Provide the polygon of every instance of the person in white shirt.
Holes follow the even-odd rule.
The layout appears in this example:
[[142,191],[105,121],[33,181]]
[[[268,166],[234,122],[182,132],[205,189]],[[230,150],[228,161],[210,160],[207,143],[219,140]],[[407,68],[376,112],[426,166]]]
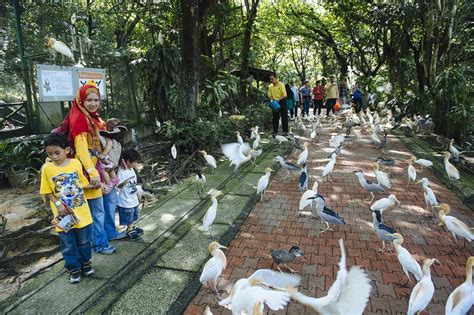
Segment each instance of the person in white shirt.
[[299,90],[295,83],[294,82],[292,88],[291,86],[292,93],[293,91],[294,104],[294,108],[290,110],[291,118],[296,118],[299,104]]
[[122,161],[117,176],[119,179],[119,183],[117,187],[120,189],[118,197],[117,206],[119,214],[119,221],[120,225],[127,225],[127,235],[132,240],[137,240],[140,234],[143,234],[143,230],[133,225],[138,219],[139,201],[137,191],[137,177],[134,169],[137,167],[140,156],[139,152],[134,149],[129,149],[122,152]]

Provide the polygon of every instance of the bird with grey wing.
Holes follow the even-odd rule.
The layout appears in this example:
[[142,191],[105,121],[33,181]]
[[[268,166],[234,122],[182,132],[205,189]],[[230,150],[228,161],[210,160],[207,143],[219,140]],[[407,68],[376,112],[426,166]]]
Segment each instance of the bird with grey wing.
[[385,242],[392,242],[396,237],[392,235],[395,234],[396,230],[384,224],[381,212],[377,210],[376,210],[372,212],[373,220],[373,225],[375,232],[377,236],[382,242],[383,246],[378,251],[383,252],[381,253],[390,252],[393,250],[386,248]]
[[383,141],[382,139],[379,145],[378,144],[378,149],[380,149],[382,153],[386,147],[388,143],[387,136],[387,132],[385,132],[384,135]]
[[327,158],[331,158],[332,154],[335,153],[337,157],[338,156],[341,154],[343,148],[343,144],[340,144],[337,148],[328,155]]
[[302,193],[307,190],[309,178],[307,169],[307,165],[305,162],[302,167],[299,182],[299,189]]
[[280,163],[281,167],[287,170],[287,174],[285,177],[286,179],[289,175],[290,177],[290,171],[296,171],[300,170],[300,168],[294,164],[284,160],[285,159],[281,156],[279,155],[274,158]]
[[297,257],[304,256],[304,255],[299,246],[295,245],[291,247],[289,251],[282,249],[275,249],[271,251],[271,255],[272,259],[277,265],[278,271],[283,272],[280,268],[280,264],[284,264],[282,265],[287,268],[291,273],[296,273],[294,270],[287,266],[287,263],[294,261]]
[[365,179],[365,178],[364,174],[362,170],[358,170],[353,172],[355,173],[355,174],[358,178],[359,182],[364,189],[370,193],[372,197],[370,200],[371,201],[375,198],[374,193],[377,193],[384,192],[384,187],[377,183],[373,183],[370,181]]
[[391,171],[391,167],[395,165],[395,160],[393,159],[386,159],[382,157],[378,157],[376,160],[376,162],[380,165],[384,167],[389,167],[389,175]]
[[205,183],[206,185],[206,179],[205,175],[200,171],[202,170],[198,170],[195,179],[197,187],[197,192],[201,199],[204,198],[203,194]]
[[304,147],[300,144],[298,139],[294,136],[295,135],[291,133],[288,135],[291,142],[294,147],[299,150],[302,151],[304,150]]
[[324,221],[326,225],[326,229],[323,230],[320,234],[330,230],[331,231],[333,230],[329,227],[329,223],[334,224],[341,224],[345,225],[346,223],[342,217],[340,216],[335,212],[326,206],[325,199],[319,196],[314,196],[307,199],[314,199],[316,203],[316,205],[317,215]]
[[131,128],[131,136],[132,144],[138,149],[144,148],[140,141],[138,135],[137,130],[136,132],[135,128]]

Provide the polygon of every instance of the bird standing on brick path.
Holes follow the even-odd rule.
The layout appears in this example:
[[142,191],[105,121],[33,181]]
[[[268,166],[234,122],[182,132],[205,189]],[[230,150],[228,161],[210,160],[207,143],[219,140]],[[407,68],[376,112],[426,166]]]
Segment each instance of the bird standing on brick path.
[[356,170],[358,171],[354,171],[354,172],[358,179],[360,184],[364,189],[370,193],[372,197],[370,200],[370,202],[375,198],[374,193],[375,192],[384,192],[384,188],[379,184],[377,183],[373,183],[370,181],[365,179],[365,178],[364,174],[362,170]]
[[391,171],[391,167],[395,164],[395,160],[391,159],[386,159],[382,157],[378,157],[376,160],[376,162],[380,165],[385,166],[383,167],[388,166],[389,168],[389,174]]
[[309,143],[308,142],[304,142],[303,145],[304,150],[300,153],[298,157],[297,164],[306,164],[308,157],[308,147]]
[[[206,212],[206,213],[203,218],[203,231],[209,231],[216,217],[218,203],[216,197],[219,196],[220,192],[219,191],[215,191],[210,195],[212,203],[211,205]],[[212,233],[210,233],[210,234],[212,238]]]
[[392,243],[394,248],[397,255],[398,260],[402,267],[403,271],[406,275],[408,279],[407,284],[412,282],[408,273],[412,273],[418,283],[422,277],[422,271],[420,266],[415,259],[410,253],[407,249],[402,246],[404,240],[403,236],[399,233],[395,233],[387,235],[395,237]]
[[317,181],[315,179],[312,189],[305,191],[302,195],[299,202],[299,211],[301,211],[306,207],[309,205],[312,207],[313,199],[309,197],[314,197],[318,195],[318,187],[319,185]]
[[[299,150],[302,151],[304,150],[304,147],[300,144],[298,140],[294,135],[294,134],[290,132],[288,136],[293,146],[294,147]],[[300,164],[299,162],[298,164]]]
[[341,315],[345,314],[358,315],[363,313],[368,301],[371,289],[370,280],[365,271],[358,266],[353,266],[347,272],[346,261],[346,255],[344,247],[343,240],[339,238],[339,244],[341,251],[341,256],[339,264],[339,270],[337,274],[336,279],[329,289],[327,296],[319,298],[312,298],[296,291],[296,289],[287,290],[292,293],[292,298],[296,301],[312,308],[322,315]]
[[457,240],[456,235],[470,242],[474,239],[474,234],[473,229],[468,227],[464,222],[457,218],[452,216],[447,215],[451,212],[451,208],[447,203],[443,203],[438,206],[435,206],[435,208],[441,208],[438,214],[438,216],[441,222],[437,225],[445,225],[447,229],[451,232],[455,240]]
[[204,174],[200,171],[198,171],[196,176],[195,179],[197,187],[197,192],[200,197],[203,198],[203,195],[204,187],[206,183],[206,178]]
[[370,208],[371,211],[379,211],[382,215],[384,211],[389,209],[395,206],[396,202],[400,207],[400,203],[396,196],[392,194],[385,198],[380,199],[373,203]]
[[329,181],[329,177],[335,181],[333,177],[332,178],[332,174],[336,161],[336,153],[333,153],[330,160],[326,165],[323,170],[322,174],[323,180],[325,176],[326,178],[327,176],[327,181]]
[[444,157],[445,155],[444,159],[445,169],[449,179],[452,180],[452,179],[456,179],[456,180],[460,179],[460,174],[456,167],[449,162],[449,159],[451,155],[449,152],[445,151],[443,153]]
[[221,275],[227,264],[227,260],[225,255],[221,249],[227,249],[227,247],[221,245],[217,242],[213,240],[208,247],[209,251],[213,257],[208,260],[204,266],[200,278],[200,282],[205,285],[216,293],[219,298],[221,298],[216,286],[218,277]]
[[409,159],[408,162],[408,170],[407,168],[408,176],[408,183],[409,185],[411,181],[415,182],[416,181],[416,177],[417,175],[416,170],[412,164],[412,159]]
[[307,167],[306,163],[304,163],[302,168],[299,180],[299,191],[302,193],[307,190],[309,179],[308,170],[307,172]]
[[377,236],[382,242],[383,246],[377,251],[384,253],[388,251],[391,252],[392,250],[386,248],[385,241],[392,242],[395,238],[395,237],[389,235],[392,235],[397,232],[392,228],[384,224],[382,218],[380,211],[376,210],[372,212],[373,220],[373,226]]
[[279,265],[281,264],[288,269],[291,273],[295,273],[295,271],[286,265],[288,263],[294,261],[297,257],[304,256],[304,255],[299,246],[295,245],[291,247],[289,251],[288,251],[281,249],[275,249],[271,251],[271,256],[273,260],[277,265],[278,271],[282,272]]
[[199,151],[203,156],[206,162],[211,168],[214,171],[217,167],[216,161],[214,157],[212,155],[206,154],[208,153],[204,150],[200,150],[202,151]]
[[387,134],[387,133],[385,130],[383,141],[382,139],[378,145],[378,149],[382,150],[380,151],[383,152],[386,147],[388,143]]
[[437,206],[439,205],[436,197],[433,191],[429,186],[429,181],[426,177],[424,178],[423,178],[419,181],[416,183],[422,183],[423,185],[425,202],[426,204],[426,210],[428,211],[429,206],[433,206],[431,207]]
[[285,177],[285,178],[289,176],[290,174],[290,170],[293,171],[299,170],[301,169],[297,166],[289,162],[284,160],[282,156],[279,155],[274,158],[280,163],[280,164],[283,168],[287,170],[287,174]]
[[261,177],[258,181],[257,190],[257,194],[261,194],[261,200],[263,199],[264,195],[265,192],[268,186],[271,173],[273,170],[270,168],[266,168],[265,170],[266,174]]
[[391,188],[391,184],[387,174],[382,171],[379,170],[379,164],[375,162],[373,163],[372,163],[374,171],[374,173],[379,184],[387,188]]
[[417,314],[423,311],[427,307],[433,296],[435,288],[431,278],[430,268],[432,264],[436,262],[439,263],[438,259],[432,258],[434,259],[426,259],[423,264],[423,275],[420,281],[416,284],[411,293],[410,296],[408,308],[407,315],[412,315]]
[[414,163],[418,164],[423,167],[429,167],[433,166],[433,162],[429,160],[425,159],[417,159],[416,156],[412,156],[412,158],[411,158]]
[[239,292],[253,285],[256,285],[260,283],[265,286],[277,289],[284,288],[296,288],[300,285],[301,277],[296,275],[278,272],[270,269],[259,269],[253,273],[250,277],[240,279],[235,282],[229,295],[224,299],[219,302],[219,305],[224,306],[227,308],[234,310],[233,304],[235,296],[237,300],[242,299],[239,296]]
[[474,256],[472,256],[467,259],[466,264],[466,279],[464,283],[459,286],[450,294],[446,303],[445,309],[446,315],[467,314],[471,308],[474,303],[474,291],[472,279],[472,270],[474,263]]
[[334,224],[346,224],[343,218],[341,217],[336,213],[332,210],[327,207],[326,208],[325,200],[322,198],[318,196],[309,198],[310,199],[314,199],[316,203],[316,210],[317,210],[316,214],[324,221],[326,225],[326,229],[325,229],[319,233],[321,234],[329,230],[331,231],[333,230],[329,227],[329,223]]

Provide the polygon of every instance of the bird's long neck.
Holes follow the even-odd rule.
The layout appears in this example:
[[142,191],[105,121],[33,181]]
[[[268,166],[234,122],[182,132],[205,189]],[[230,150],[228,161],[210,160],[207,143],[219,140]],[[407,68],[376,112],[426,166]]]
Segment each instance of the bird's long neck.
[[211,195],[211,200],[213,205],[217,205],[217,201],[216,197],[212,196]]
[[464,282],[468,283],[471,287],[472,285],[472,265],[468,265],[467,267],[466,265],[466,281]]
[[319,311],[322,306],[321,303],[320,299],[309,297],[305,295],[298,292],[294,294],[293,299],[294,299],[300,303],[308,306],[312,308],[317,311]]
[[426,278],[431,279],[431,277],[430,266],[426,265],[424,266],[423,267],[423,278]]
[[218,249],[214,249],[211,253],[213,257],[217,258],[217,259],[223,263],[224,267],[225,268],[227,264],[227,260],[225,255],[222,250]]

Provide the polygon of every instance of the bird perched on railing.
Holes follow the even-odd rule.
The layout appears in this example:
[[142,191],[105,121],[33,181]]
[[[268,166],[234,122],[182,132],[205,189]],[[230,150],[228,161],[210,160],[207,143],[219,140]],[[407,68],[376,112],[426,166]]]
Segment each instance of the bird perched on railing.
[[205,183],[206,185],[206,178],[204,174],[199,170],[195,178],[196,183],[197,187],[197,192],[200,197],[203,198],[203,194]]
[[283,168],[287,170],[287,174],[285,177],[285,178],[289,176],[290,175],[290,171],[296,171],[301,169],[297,166],[285,160],[279,155],[274,158],[280,163],[280,164]]
[[421,313],[428,305],[432,298],[435,290],[434,285],[431,279],[430,267],[435,262],[439,263],[438,259],[432,258],[434,259],[426,259],[423,263],[423,269],[422,267],[423,274],[422,279],[416,284],[411,293],[408,305],[407,315],[412,315]]
[[308,185],[309,178],[307,168],[307,166],[305,162],[301,170],[299,181],[299,191],[302,193],[307,189]]
[[326,207],[324,199],[318,196],[314,196],[316,197],[311,197],[308,199],[315,199],[316,204],[317,216],[318,216],[324,221],[326,225],[326,229],[325,229],[319,233],[321,234],[329,230],[333,230],[329,227],[329,223],[334,224],[340,224],[344,225],[346,224],[343,218],[338,215],[337,213],[330,209],[331,208]]
[[393,228],[386,225],[384,223],[382,219],[382,215],[380,211],[376,210],[372,212],[373,220],[373,224],[374,230],[377,236],[382,242],[383,246],[377,251],[379,251],[383,253],[390,251],[391,253],[391,249],[387,248],[385,243],[386,241],[391,242],[395,239],[395,237],[390,235],[396,234],[395,233],[397,232]]
[[51,38],[48,39],[47,46],[53,54],[53,55],[57,52],[61,54],[64,61],[64,56],[69,58],[74,62],[75,62],[73,53],[72,52],[68,46],[62,42],[55,39],[51,37]]
[[296,291],[296,289],[288,289],[292,294],[292,298],[296,301],[310,307],[320,314],[325,315],[345,314],[358,315],[362,315],[369,299],[371,288],[370,279],[363,269],[358,266],[353,266],[347,272],[346,261],[346,253],[344,247],[343,240],[339,238],[339,244],[341,252],[341,256],[339,264],[339,270],[335,280],[329,289],[327,296],[319,298],[312,298]]
[[445,170],[450,180],[456,179],[456,180],[460,179],[460,174],[456,167],[449,162],[450,154],[451,156],[450,152],[446,151],[443,152],[444,158],[444,160]]
[[410,272],[414,276],[417,282],[422,278],[422,271],[420,266],[413,256],[410,253],[407,249],[402,246],[404,240],[403,236],[400,233],[388,234],[388,236],[392,236],[396,238],[392,242],[399,262],[402,267],[403,271],[406,275],[408,279],[407,284],[411,281],[409,274]]
[[425,202],[426,204],[426,209],[427,211],[429,206],[435,207],[433,206],[438,206],[438,202],[436,197],[433,191],[429,186],[429,180],[426,178],[422,178],[421,180],[416,183],[422,183],[423,185]]
[[212,171],[214,171],[217,167],[217,166],[215,158],[211,155],[207,154],[208,153],[204,150],[200,150],[202,151],[198,151],[203,155],[203,157],[208,165],[210,166]]
[[438,206],[435,206],[435,208],[439,208],[441,209],[438,214],[440,221],[439,225],[445,225],[447,229],[451,232],[455,240],[457,240],[456,235],[470,242],[474,239],[474,234],[473,229],[468,227],[464,222],[457,218],[449,215],[451,208],[447,203],[443,203]]
[[374,173],[379,184],[387,188],[391,188],[391,186],[390,181],[387,174],[382,171],[379,170],[379,164],[375,162],[373,163]]
[[262,201],[265,193],[268,186],[271,173],[273,171],[272,169],[267,167],[265,170],[265,175],[261,176],[259,180],[258,179],[257,190],[257,196],[259,193]]
[[280,265],[281,264],[288,269],[291,273],[295,273],[295,271],[286,265],[288,263],[293,261],[298,257],[304,256],[304,255],[299,246],[295,245],[291,247],[289,251],[282,249],[275,249],[271,251],[271,255],[272,259],[277,265],[278,270],[281,272]]
[[472,269],[474,265],[474,256],[467,258],[465,270],[466,274],[466,280],[459,286],[450,294],[446,303],[445,309],[446,315],[467,314],[471,308],[474,302],[474,289],[472,279]]
[[354,172],[358,179],[360,184],[364,189],[370,193],[372,198],[369,200],[371,201],[375,198],[374,193],[377,192],[384,192],[384,188],[379,184],[377,183],[373,183],[365,178],[364,174],[362,170],[356,170]]
[[204,266],[199,279],[201,283],[206,285],[210,289],[214,291],[220,299],[220,295],[217,289],[217,278],[221,275],[227,264],[227,260],[225,255],[221,249],[227,249],[227,247],[220,245],[218,242],[212,241],[208,247],[209,251],[213,257],[208,260]]

